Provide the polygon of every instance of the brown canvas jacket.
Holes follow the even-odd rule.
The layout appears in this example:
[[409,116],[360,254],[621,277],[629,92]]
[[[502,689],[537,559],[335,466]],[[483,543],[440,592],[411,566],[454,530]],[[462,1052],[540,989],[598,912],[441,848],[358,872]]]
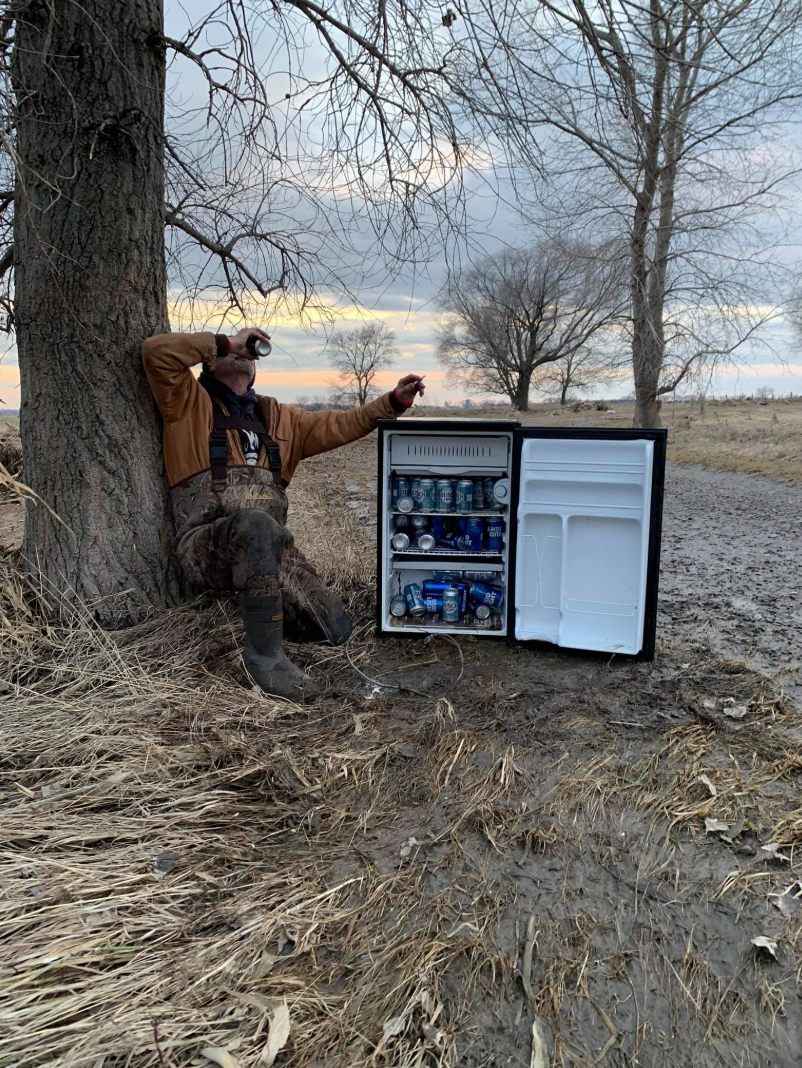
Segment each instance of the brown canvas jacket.
[[[272,495],[267,450],[261,449],[257,468],[247,468],[237,430],[228,430],[228,488],[222,496],[213,494],[210,475],[209,436],[214,424],[212,399],[190,370],[204,361],[213,367],[217,357],[216,335],[207,332],[191,334],[172,333],[153,336],[142,344],[143,361],[150,386],[164,421],[164,456],[179,536],[189,528],[229,513],[238,507],[262,507]],[[287,486],[301,460],[359,439],[374,430],[380,418],[397,418],[389,393],[361,407],[345,411],[310,412],[260,396],[258,410],[271,438],[278,444],[282,464],[282,483]]]

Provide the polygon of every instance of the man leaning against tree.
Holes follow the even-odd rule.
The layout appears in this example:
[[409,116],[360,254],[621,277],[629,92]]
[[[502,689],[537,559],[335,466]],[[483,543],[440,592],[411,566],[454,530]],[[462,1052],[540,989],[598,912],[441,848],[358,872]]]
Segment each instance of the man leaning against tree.
[[[143,343],[143,359],[149,382],[164,422],[164,454],[178,541],[178,557],[188,578],[198,587],[237,591],[245,630],[244,664],[254,680],[267,693],[296,700],[312,700],[320,690],[316,683],[287,658],[282,640],[345,642],[352,631],[343,603],[325,584],[286,531],[287,487],[300,461],[356,440],[371,432],[380,418],[394,418],[406,411],[426,389],[419,374],[405,375],[392,392],[353,410],[309,412],[254,393],[255,355],[250,338],[270,340],[265,331],[247,327],[232,336],[208,333],[155,335]],[[201,376],[196,379],[191,368],[202,363]]]

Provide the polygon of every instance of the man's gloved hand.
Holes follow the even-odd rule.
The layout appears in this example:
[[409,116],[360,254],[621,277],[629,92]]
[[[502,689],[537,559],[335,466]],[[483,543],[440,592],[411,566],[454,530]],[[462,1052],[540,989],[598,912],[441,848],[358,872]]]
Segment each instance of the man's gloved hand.
[[253,359],[253,354],[247,349],[246,345],[250,336],[255,335],[262,340],[269,341],[271,336],[258,327],[245,327],[229,338],[230,348],[230,354],[239,357],[244,357]]
[[423,396],[425,389],[423,382],[423,376],[412,373],[400,379],[394,391],[394,395],[400,403],[407,407],[411,407],[417,395]]

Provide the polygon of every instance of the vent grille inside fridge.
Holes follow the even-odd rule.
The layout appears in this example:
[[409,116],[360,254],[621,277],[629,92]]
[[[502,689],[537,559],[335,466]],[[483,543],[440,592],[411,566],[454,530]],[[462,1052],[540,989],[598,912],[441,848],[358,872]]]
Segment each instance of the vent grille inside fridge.
[[390,461],[393,468],[426,466],[495,470],[506,469],[508,458],[508,439],[498,436],[491,437],[448,435],[422,435],[404,433],[392,435],[390,446]]

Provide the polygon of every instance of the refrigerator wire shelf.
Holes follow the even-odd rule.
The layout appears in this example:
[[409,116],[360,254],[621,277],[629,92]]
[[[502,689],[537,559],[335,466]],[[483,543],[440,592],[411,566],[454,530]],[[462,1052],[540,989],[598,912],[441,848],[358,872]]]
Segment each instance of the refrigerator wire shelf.
[[490,518],[498,517],[505,518],[506,512],[506,505],[504,509],[491,510],[487,509],[468,512],[439,512],[435,511],[431,512],[403,512],[396,510],[392,510],[391,514],[395,516],[405,515],[410,517],[417,515],[423,515],[427,517],[453,518],[466,519],[475,517]]
[[446,546],[442,546],[429,550],[423,550],[418,547],[401,550],[392,549],[393,556],[424,556],[428,558],[439,557],[459,558],[468,557],[479,557],[501,559],[504,555],[503,551],[471,550],[464,550],[454,549]]
[[455,630],[480,630],[484,632],[502,631],[502,619],[498,616],[494,616],[487,620],[476,620],[472,614],[468,614],[458,622],[445,622],[438,616],[430,614],[421,617],[390,617],[389,622],[391,629],[416,629],[435,630],[440,629]]

